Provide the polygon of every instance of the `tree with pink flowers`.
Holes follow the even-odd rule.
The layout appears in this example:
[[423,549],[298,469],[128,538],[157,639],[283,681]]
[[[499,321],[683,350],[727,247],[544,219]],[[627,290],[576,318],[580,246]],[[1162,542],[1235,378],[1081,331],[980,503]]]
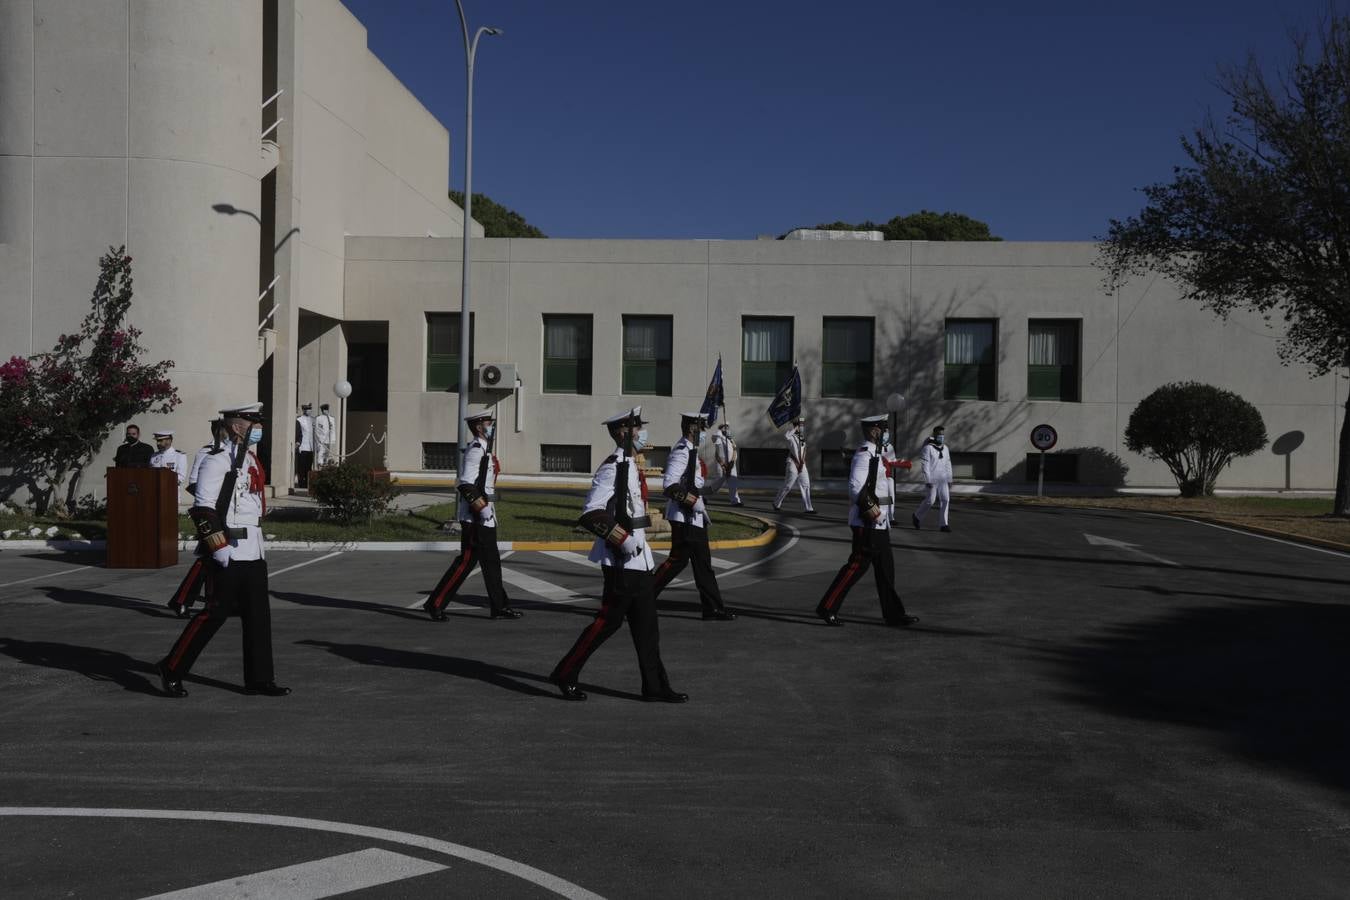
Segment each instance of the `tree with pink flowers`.
[[12,469],[10,492],[26,485],[38,513],[64,513],[74,507],[83,473],[115,428],[142,414],[170,412],[180,403],[177,390],[166,377],[174,362],[140,363],[146,349],[139,342],[142,331],[126,323],[133,296],[132,261],[123,247],[111,248],[100,260],[100,273],[91,301],[91,309],[76,332],[61,335],[52,350],[29,358],[14,356],[0,368],[0,463]]

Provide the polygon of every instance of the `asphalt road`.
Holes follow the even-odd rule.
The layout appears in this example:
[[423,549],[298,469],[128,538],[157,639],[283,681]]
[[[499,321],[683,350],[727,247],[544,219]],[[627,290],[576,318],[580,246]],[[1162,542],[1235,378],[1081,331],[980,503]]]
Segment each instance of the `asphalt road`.
[[870,575],[846,599],[843,629],[822,626],[811,611],[848,552],[841,503],[821,502],[819,516],[784,515],[782,536],[770,547],[719,553],[719,579],[737,622],[702,622],[690,585],[662,596],[662,652],[674,686],[692,695],[688,705],[643,704],[630,639],[619,633],[595,654],[582,677],[587,703],[564,703],[545,678],[595,609],[599,575],[574,554],[515,553],[504,560],[509,590],[525,618],[489,621],[476,574],[446,623],[432,623],[418,607],[451,557],[427,553],[275,553],[269,556],[278,680],[295,690],[280,700],[242,694],[237,623],[224,627],[187,681],[188,699],[162,698],[152,668],[183,627],[162,605],[185,570],[103,570],[99,560],[52,553],[0,551],[0,897],[305,896],[401,897],[598,895],[605,897],[1185,896],[1344,897],[1350,884],[1350,639],[1350,557],[1182,521],[1118,512],[956,504],[952,533],[893,531],[901,594],[921,624],[909,631],[883,627]]

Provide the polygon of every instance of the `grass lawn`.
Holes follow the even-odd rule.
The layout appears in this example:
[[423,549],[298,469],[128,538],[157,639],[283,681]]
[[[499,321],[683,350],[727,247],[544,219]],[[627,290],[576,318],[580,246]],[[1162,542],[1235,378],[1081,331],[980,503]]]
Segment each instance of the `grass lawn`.
[[[346,525],[325,521],[267,518],[264,526],[265,534],[276,539],[321,542],[370,541],[421,541],[458,540],[442,529],[442,523],[455,517],[457,504],[449,502],[408,512],[402,511],[364,524]],[[575,528],[582,502],[580,493],[532,491],[505,491],[497,503],[498,539],[505,541],[572,541],[590,539]],[[44,530],[55,525],[60,539],[77,535],[86,539],[106,539],[106,520],[62,521],[51,517],[5,514],[0,516],[0,531],[15,529],[14,539],[30,539],[29,529],[35,526]],[[715,541],[754,538],[765,530],[759,520],[718,509],[714,511],[710,539]],[[196,531],[186,516],[180,516],[179,531],[187,537]]]
[[1050,506],[1112,508],[1174,514],[1242,527],[1270,529],[1350,546],[1350,520],[1331,516],[1332,499],[1321,498],[1269,496],[1186,498],[1174,496],[1048,497],[1007,497],[981,495],[976,498],[986,502],[1036,504]]

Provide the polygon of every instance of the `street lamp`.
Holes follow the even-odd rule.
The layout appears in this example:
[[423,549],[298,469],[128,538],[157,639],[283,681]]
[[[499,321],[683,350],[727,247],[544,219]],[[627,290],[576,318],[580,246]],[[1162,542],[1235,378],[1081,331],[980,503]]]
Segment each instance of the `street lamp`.
[[891,424],[892,444],[898,443],[898,415],[905,401],[904,396],[898,393],[892,393],[887,397],[886,404],[887,408],[891,415]]
[[458,390],[457,472],[463,473],[463,462],[466,449],[469,378],[470,334],[470,243],[471,235],[473,119],[473,69],[478,41],[483,34],[498,35],[502,33],[499,28],[480,26],[471,39],[462,0],[456,0],[464,41],[466,57],[465,179],[464,184],[462,274],[460,330],[460,368]]

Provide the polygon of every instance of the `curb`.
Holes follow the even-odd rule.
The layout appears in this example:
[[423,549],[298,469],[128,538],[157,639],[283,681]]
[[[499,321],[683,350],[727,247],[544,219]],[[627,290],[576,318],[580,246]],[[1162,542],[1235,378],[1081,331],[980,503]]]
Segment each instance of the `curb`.
[[[275,540],[266,542],[266,548],[279,551],[333,552],[374,551],[450,552],[460,550],[459,541],[396,542],[392,541],[316,542]],[[106,540],[38,540],[0,540],[0,550],[53,550],[69,552],[106,550]],[[594,541],[532,541],[498,542],[498,551],[562,551],[589,552]],[[753,538],[709,542],[709,548],[717,550],[740,549],[766,546],[776,539],[778,530],[775,524],[758,516],[737,513],[761,522],[766,526],[765,532]],[[178,542],[179,552],[192,552],[196,546],[196,540]],[[649,546],[656,550],[669,550],[671,545],[669,540],[650,542]]]

